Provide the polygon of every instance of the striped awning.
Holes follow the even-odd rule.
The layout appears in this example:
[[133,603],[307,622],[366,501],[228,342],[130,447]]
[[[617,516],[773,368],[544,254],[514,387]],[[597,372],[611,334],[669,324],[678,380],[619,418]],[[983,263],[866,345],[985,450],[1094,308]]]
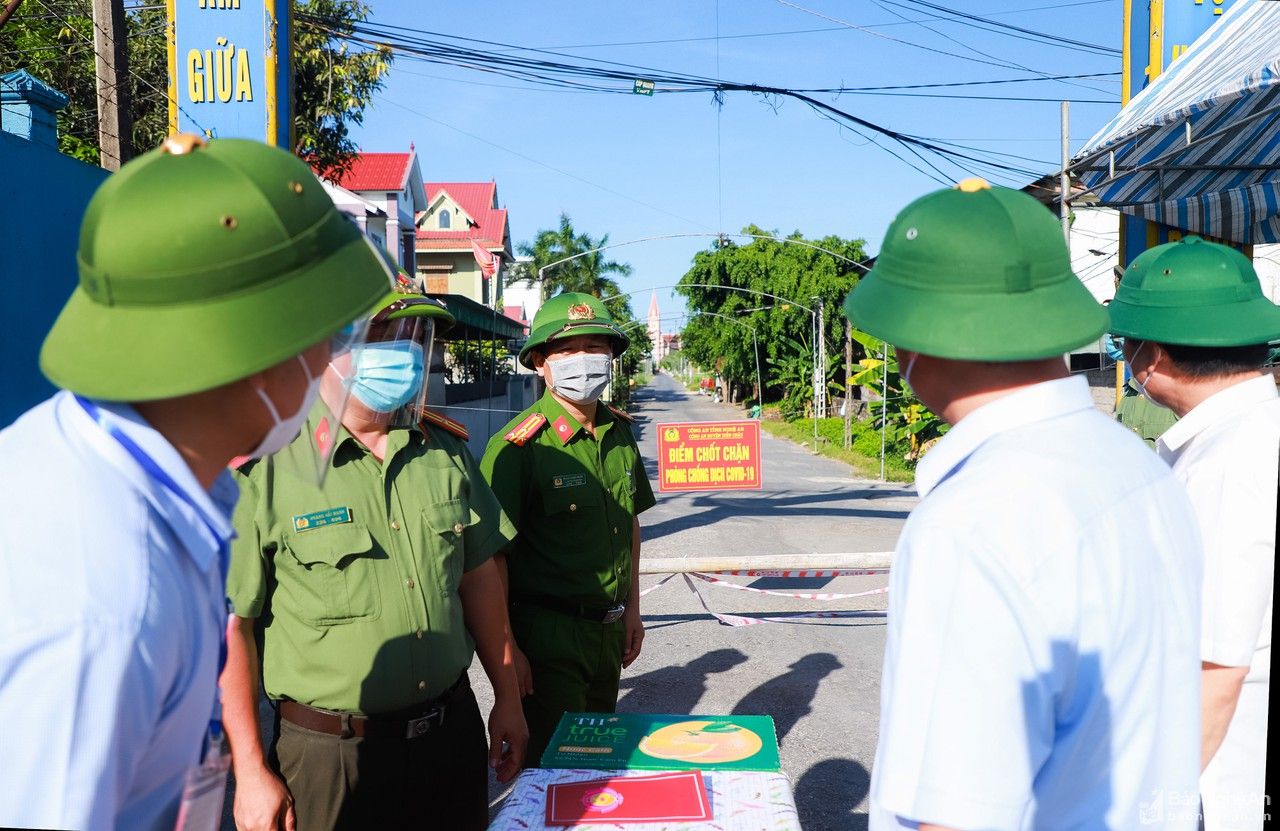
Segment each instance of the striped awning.
[[1280,242],[1280,2],[1269,0],[1239,0],[1211,27],[1174,64],[1139,94],[1080,151],[1071,167],[1085,187],[1093,191],[1100,203],[1146,219],[1243,244]]

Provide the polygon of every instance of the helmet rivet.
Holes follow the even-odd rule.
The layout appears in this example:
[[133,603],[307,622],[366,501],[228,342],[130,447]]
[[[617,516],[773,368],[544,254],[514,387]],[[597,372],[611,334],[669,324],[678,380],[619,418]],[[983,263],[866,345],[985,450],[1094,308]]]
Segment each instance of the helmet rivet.
[[303,187],[301,183],[296,181],[292,181],[289,185],[290,190],[297,195],[301,195],[303,192]]
[[1168,276],[1172,274],[1172,270],[1166,267],[1163,271],[1164,276]]
[[918,231],[916,227],[912,227],[907,229],[905,235],[907,240],[912,240],[916,239],[918,235]]
[[238,223],[235,216],[225,215],[220,218],[221,225],[228,230],[233,230],[237,227]]

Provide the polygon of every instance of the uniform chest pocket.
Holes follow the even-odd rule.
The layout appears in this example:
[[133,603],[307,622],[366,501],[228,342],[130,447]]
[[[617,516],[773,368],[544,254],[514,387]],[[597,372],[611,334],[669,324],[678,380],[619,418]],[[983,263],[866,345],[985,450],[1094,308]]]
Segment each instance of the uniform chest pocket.
[[454,499],[431,504],[423,509],[424,522],[431,532],[428,541],[428,549],[425,553],[426,565],[437,577],[442,596],[450,596],[458,590],[466,559],[466,535],[470,527],[479,521],[479,516],[472,511],[466,499]]
[[544,509],[549,518],[571,524],[590,518],[597,518],[604,506],[604,495],[598,484],[593,481],[589,481],[584,485],[576,487],[550,490],[542,493]]
[[375,545],[366,527],[351,523],[292,533],[285,537],[284,543],[289,559],[277,570],[277,598],[274,602],[279,611],[285,611],[312,625],[334,625],[377,616],[380,610],[380,600],[375,569],[385,556]]

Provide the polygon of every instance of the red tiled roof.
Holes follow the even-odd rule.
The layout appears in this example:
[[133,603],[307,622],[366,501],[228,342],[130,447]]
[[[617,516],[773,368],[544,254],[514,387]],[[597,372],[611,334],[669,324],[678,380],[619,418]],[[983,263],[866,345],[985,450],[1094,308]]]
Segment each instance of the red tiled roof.
[[487,250],[502,251],[505,246],[507,223],[507,209],[497,207],[496,183],[433,183],[424,184],[428,205],[432,204],[443,190],[479,225],[446,231],[418,229],[416,233],[416,250],[430,250],[469,249],[471,240],[476,240]]
[[523,306],[516,306],[504,305],[503,310],[503,314],[507,317],[522,324],[528,323],[524,316],[524,310]]
[[382,153],[362,152],[355,159],[351,167],[336,183],[340,186],[352,191],[397,191],[405,186],[410,170],[411,153]]

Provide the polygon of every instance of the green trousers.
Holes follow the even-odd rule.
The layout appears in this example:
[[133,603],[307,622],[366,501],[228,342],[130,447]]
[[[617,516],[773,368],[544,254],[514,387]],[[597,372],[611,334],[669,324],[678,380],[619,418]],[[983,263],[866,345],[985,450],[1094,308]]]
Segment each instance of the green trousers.
[[523,709],[530,733],[525,765],[536,768],[564,712],[613,712],[616,707],[624,641],[624,623],[620,621],[604,625],[558,612],[520,605],[511,609],[511,621],[515,640],[530,662],[534,693],[523,698]]
[[488,749],[485,728],[473,693],[468,685],[448,708],[444,724],[415,739],[340,737],[303,728],[278,718],[277,737],[272,749],[272,762],[293,795],[298,831],[316,831],[413,828],[446,831],[483,831],[488,825]]

